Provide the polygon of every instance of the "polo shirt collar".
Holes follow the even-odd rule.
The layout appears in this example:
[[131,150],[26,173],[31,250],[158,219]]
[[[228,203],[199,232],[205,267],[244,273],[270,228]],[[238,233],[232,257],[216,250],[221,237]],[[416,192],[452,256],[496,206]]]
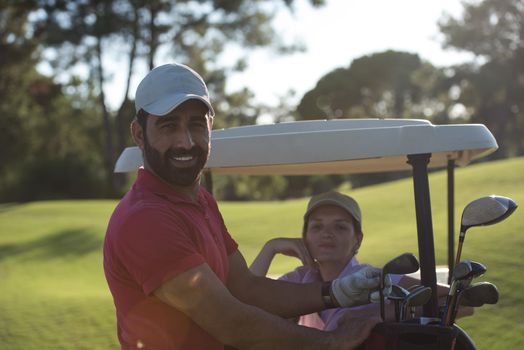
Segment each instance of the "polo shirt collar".
[[[137,181],[136,179],[135,185],[140,188],[144,188],[151,192],[164,197],[168,199],[173,202],[188,202],[196,204],[189,196],[174,189],[152,172],[142,167],[138,169]],[[197,195],[197,199],[198,203],[202,202],[203,191],[201,187],[199,187]]]

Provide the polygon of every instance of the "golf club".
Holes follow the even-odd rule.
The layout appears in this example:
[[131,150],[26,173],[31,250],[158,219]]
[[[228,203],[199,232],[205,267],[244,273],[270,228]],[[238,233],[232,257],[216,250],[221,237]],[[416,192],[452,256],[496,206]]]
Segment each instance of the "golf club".
[[459,240],[455,262],[456,266],[460,261],[462,248],[466,232],[469,228],[477,226],[484,226],[494,224],[503,220],[513,213],[518,205],[511,198],[495,195],[482,197],[471,202],[465,207],[462,214]]
[[484,274],[488,270],[485,266],[479,262],[466,260],[461,262],[457,265],[457,269],[454,271],[452,284],[450,287],[450,291],[448,295],[446,307],[446,312],[443,318],[444,324],[450,324],[450,321],[453,311],[456,307],[458,293],[468,287],[473,279],[478,277]]
[[463,261],[456,265],[453,271],[452,276],[451,282],[446,301],[444,312],[442,316],[442,324],[445,324],[445,320],[447,319],[451,304],[453,300],[457,290],[457,284],[462,280],[466,278],[471,274],[472,270],[471,264],[467,261]]
[[470,264],[475,275],[474,277],[479,277],[483,275],[487,270],[487,267],[483,264],[479,262],[470,260]]
[[[421,289],[426,288],[425,286],[421,285],[413,285],[406,289],[411,293],[413,293]],[[413,312],[415,311],[414,308],[414,307],[411,308],[412,314],[412,318],[414,318]]]
[[384,279],[386,274],[407,274],[415,272],[419,269],[419,263],[417,258],[411,253],[404,253],[391,260],[383,266],[381,273],[380,280],[379,294],[380,296],[380,313],[382,320],[385,320],[384,293],[383,295],[384,283]]
[[395,318],[396,322],[400,322],[400,302],[404,300],[409,294],[410,292],[404,288],[400,286],[395,284],[396,285],[392,285],[392,289],[390,294],[388,297],[388,299],[394,302],[395,312]]
[[481,306],[485,304],[497,304],[499,296],[498,290],[495,285],[489,282],[479,282],[472,285],[466,289],[461,292],[459,296],[460,300],[459,304],[462,306],[477,307]]
[[[400,320],[402,321],[407,319],[408,308],[412,308],[423,305],[427,303],[431,297],[432,291],[430,287],[421,287],[423,288],[418,288],[411,292],[404,300],[400,309]],[[414,317],[414,315],[411,316]]]
[[419,285],[413,285],[407,288],[407,290],[411,292],[417,289],[424,287],[425,286]]
[[[420,289],[425,288],[427,287],[419,284],[415,284],[415,285],[410,286],[408,289],[409,292],[412,293]],[[412,307],[412,311],[414,311],[413,309]],[[440,323],[440,318],[439,321]]]
[[459,293],[457,297],[457,301],[456,305],[450,314],[452,315],[449,321],[448,325],[453,324],[456,318],[457,313],[460,306],[479,307],[485,304],[496,304],[499,298],[499,294],[498,290],[495,285],[489,282],[480,282],[472,285],[466,288]]
[[470,285],[472,280],[481,276],[487,271],[487,268],[482,263],[474,261],[469,260],[465,260],[464,262],[469,264],[471,268],[470,272],[465,276],[464,276],[458,280],[456,286],[456,290],[457,292],[462,290]]

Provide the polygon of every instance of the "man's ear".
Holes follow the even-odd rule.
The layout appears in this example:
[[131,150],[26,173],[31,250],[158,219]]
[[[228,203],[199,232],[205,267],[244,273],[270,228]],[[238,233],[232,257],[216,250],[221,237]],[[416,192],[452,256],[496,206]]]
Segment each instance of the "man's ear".
[[142,127],[138,122],[137,120],[133,120],[130,126],[130,129],[132,137],[135,143],[139,148],[143,150],[145,141],[144,135],[144,131]]

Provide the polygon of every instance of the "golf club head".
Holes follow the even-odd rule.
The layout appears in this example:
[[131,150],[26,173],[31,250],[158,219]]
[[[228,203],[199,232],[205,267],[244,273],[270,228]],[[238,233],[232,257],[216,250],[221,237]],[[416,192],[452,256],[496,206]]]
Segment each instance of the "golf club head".
[[393,300],[404,300],[410,293],[409,291],[402,287],[398,285],[394,284],[392,287],[391,293],[389,294],[388,299]]
[[414,317],[414,307],[424,305],[429,301],[431,297],[432,291],[430,287],[423,287],[414,289],[414,291],[410,292],[408,296],[404,300],[401,307],[400,314],[400,320],[402,321],[407,319],[408,309],[412,309],[411,317]]
[[422,285],[414,285],[408,288],[407,289],[409,293],[414,293],[419,291],[419,290],[427,288],[426,286]]
[[380,314],[383,321],[385,318],[384,293],[383,294],[384,284],[384,279],[386,275],[390,273],[397,274],[406,274],[410,273],[415,272],[419,269],[419,263],[417,258],[411,253],[404,253],[391,260],[385,264],[381,272],[380,285],[379,291],[380,295]]
[[383,266],[383,275],[388,274],[407,274],[412,273],[418,271],[419,267],[419,262],[417,258],[411,253],[404,253],[391,260]]
[[462,289],[471,282],[468,279],[472,272],[472,267],[470,261],[461,261],[454,267],[452,275],[451,284],[448,293],[445,306],[445,310],[442,317],[442,325],[447,326],[452,316],[452,313],[455,308],[457,293],[457,291]]
[[473,269],[469,260],[465,260],[467,261],[462,261],[457,264],[453,270],[453,273],[451,281],[451,287],[450,291],[453,292],[450,294],[453,294],[457,288],[457,285],[458,281],[462,281],[468,278],[471,274],[473,270]]
[[451,316],[448,323],[445,325],[450,325],[454,323],[460,307],[462,306],[475,307],[479,307],[485,304],[497,304],[499,297],[499,293],[495,285],[491,283],[487,282],[480,282],[472,285],[468,287],[459,293],[458,297],[458,301],[450,312]]
[[470,262],[470,261],[465,260],[467,261],[462,261],[454,267],[453,271],[452,280],[455,281],[461,280],[467,278],[472,272],[472,266]]
[[407,288],[407,290],[411,293],[417,290],[426,287],[422,285],[413,285]]
[[421,287],[423,288],[418,288],[409,294],[406,298],[406,306],[410,307],[413,306],[420,306],[425,304],[430,300],[432,293],[432,291],[430,287]]
[[513,213],[518,206],[516,202],[507,197],[492,195],[490,196],[482,197],[471,202],[464,208],[461,220],[461,232],[465,232],[468,228],[476,226],[482,226],[494,224],[503,220]]
[[473,279],[481,276],[487,271],[486,267],[482,264],[478,262],[474,261],[467,260],[462,262],[470,265],[470,270],[465,274],[467,275],[462,276],[455,281],[457,281],[456,290],[462,290],[468,287],[471,283]]
[[409,293],[409,291],[402,287],[398,285],[394,284],[395,285],[392,285],[390,296],[389,294],[388,299],[394,302],[395,312],[395,318],[396,322],[400,322],[400,303],[403,302]]
[[485,304],[496,304],[499,298],[499,294],[498,290],[495,285],[489,282],[479,282],[472,285],[462,291],[459,296],[460,299],[459,304],[462,306],[479,307]]
[[473,277],[476,278],[481,276],[487,271],[487,267],[483,264],[479,262],[475,261],[469,261],[470,264],[472,269]]

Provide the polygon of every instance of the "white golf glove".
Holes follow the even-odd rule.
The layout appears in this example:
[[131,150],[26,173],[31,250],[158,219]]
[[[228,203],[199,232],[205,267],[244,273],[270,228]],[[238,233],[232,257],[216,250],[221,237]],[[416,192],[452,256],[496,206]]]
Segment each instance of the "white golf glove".
[[[372,303],[380,303],[380,297],[379,293],[381,269],[370,266],[367,266],[353,274],[333,280],[331,286],[331,291],[333,296],[341,307],[348,307]],[[387,297],[391,291],[391,280],[389,275],[385,275],[384,282],[384,296]]]

